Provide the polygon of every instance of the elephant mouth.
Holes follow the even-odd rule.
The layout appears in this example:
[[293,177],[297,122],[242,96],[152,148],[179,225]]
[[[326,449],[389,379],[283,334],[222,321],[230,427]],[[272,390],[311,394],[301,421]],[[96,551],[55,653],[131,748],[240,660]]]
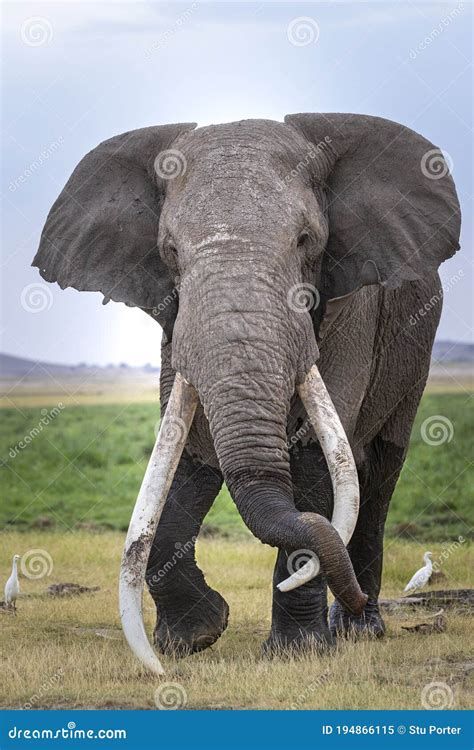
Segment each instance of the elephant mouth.
[[[321,446],[330,472],[334,496],[334,508],[331,522],[315,513],[299,513],[290,502],[282,508],[282,515],[292,523],[293,546],[310,546],[314,553],[310,562],[277,585],[282,592],[289,591],[305,584],[317,575],[322,567],[332,592],[353,614],[361,614],[367,600],[356,579],[346,548],[355,528],[359,507],[359,489],[357,472],[348,439],[317,367],[313,365],[298,390]],[[165,414],[142,483],[130,522],[122,558],[119,589],[121,621],[126,638],[133,652],[148,670],[159,675],[165,672],[148,640],[143,623],[142,598],[148,557],[165,502],[189,432],[199,400],[197,391],[181,374],[177,373]],[[267,541],[251,521],[242,514],[247,524],[262,541]],[[285,539],[276,539],[268,543],[285,547]]]

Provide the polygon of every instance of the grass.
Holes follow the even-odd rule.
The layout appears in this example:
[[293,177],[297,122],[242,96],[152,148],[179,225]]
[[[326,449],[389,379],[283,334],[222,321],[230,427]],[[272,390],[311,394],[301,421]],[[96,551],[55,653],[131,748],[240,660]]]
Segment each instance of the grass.
[[[179,702],[188,708],[353,709],[421,709],[422,690],[433,681],[445,683],[444,692],[453,699],[452,708],[468,708],[473,701],[467,654],[474,648],[472,622],[468,616],[448,611],[448,632],[432,635],[411,634],[400,628],[404,624],[423,621],[424,614],[387,616],[388,634],[382,641],[341,642],[333,655],[268,660],[260,656],[260,645],[270,626],[271,578],[275,552],[253,540],[203,539],[198,546],[198,558],[210,585],[218,589],[229,602],[231,614],[228,629],[211,650],[179,661],[163,658],[166,674],[162,680],[145,675],[127,647],[118,624],[117,582],[123,535],[117,532],[93,533],[82,531],[72,533],[56,531],[5,532],[1,541],[0,570],[8,570],[11,555],[40,547],[50,555],[54,566],[49,577],[21,580],[23,598],[18,601],[18,615],[1,614],[0,647],[2,654],[2,679],[0,683],[0,707],[68,708],[90,707],[156,708],[155,697],[165,703],[168,691],[177,693]],[[383,596],[399,596],[403,586],[420,563],[423,548],[409,541],[387,540],[386,548]],[[473,549],[466,543],[457,547],[443,563],[444,587],[468,587]],[[49,584],[67,581],[101,587],[98,593],[58,600],[42,595]],[[154,604],[146,593],[145,618],[148,633],[154,625]],[[441,545],[434,545],[435,560],[442,550]]]
[[[0,409],[0,453],[3,463],[3,501],[0,505],[0,526],[11,525],[19,529],[53,525],[63,530],[94,526],[123,530],[127,528],[131,511],[154,439],[154,430],[158,417],[158,405],[141,403],[63,405],[51,416],[52,406]],[[428,393],[423,398],[414,428],[408,458],[391,504],[387,529],[389,535],[404,534],[419,541],[433,542],[468,536],[472,521],[472,508],[468,505],[472,483],[469,470],[472,441],[468,416],[468,399],[466,393],[448,394]],[[224,487],[205,521],[212,529],[222,534],[242,535],[246,533],[227,491]],[[438,414],[448,419],[453,429],[452,439],[440,445],[429,445],[421,438],[421,427],[425,420]],[[40,429],[42,417],[47,423]]]
[[[387,534],[395,534],[399,529],[400,524],[410,523],[409,534],[421,541],[441,541],[459,536],[469,536],[473,527],[472,488],[473,484],[472,433],[472,398],[464,394],[444,394],[424,393],[412,432],[408,455],[392,500],[388,517]],[[435,443],[440,439],[440,444],[430,444],[423,439],[423,433]]]
[[[199,541],[198,556],[210,584],[224,595],[232,609],[229,628],[213,649],[181,661],[165,659],[165,682],[146,676],[132,656],[120,630],[117,601],[117,582],[122,544],[132,508],[153,442],[158,412],[156,404],[123,402],[116,404],[67,404],[50,419],[51,407],[33,406],[0,410],[0,454],[3,460],[3,499],[0,508],[0,525],[4,528],[0,556],[0,570],[8,571],[12,554],[40,548],[50,555],[54,565],[50,577],[23,580],[18,615],[1,614],[0,649],[5,658],[0,685],[1,707],[105,707],[156,708],[155,695],[164,703],[168,684],[187,708],[422,708],[421,693],[430,682],[444,682],[456,708],[467,708],[472,700],[466,655],[474,643],[470,618],[464,614],[449,612],[447,633],[425,636],[402,631],[401,624],[423,621],[423,614],[386,616],[388,635],[382,642],[341,642],[333,655],[268,660],[261,657],[259,648],[270,626],[271,584],[274,551],[257,543],[246,532],[225,487],[205,520],[208,527],[219,535]],[[467,541],[442,557],[443,543],[460,536],[469,539],[470,507],[469,460],[471,443],[466,394],[425,394],[413,431],[408,458],[391,505],[386,542],[383,596],[397,596],[420,563],[428,542],[445,575],[440,587],[468,587],[472,550]],[[100,587],[99,593],[68,599],[54,599],[43,595],[48,584],[69,581]],[[439,415],[450,421],[453,437],[440,445],[429,445],[420,435],[424,420]],[[148,633],[154,625],[154,605],[146,594],[145,615]],[[20,445],[36,426],[36,433],[23,449]],[[49,424],[38,427],[43,416]]]

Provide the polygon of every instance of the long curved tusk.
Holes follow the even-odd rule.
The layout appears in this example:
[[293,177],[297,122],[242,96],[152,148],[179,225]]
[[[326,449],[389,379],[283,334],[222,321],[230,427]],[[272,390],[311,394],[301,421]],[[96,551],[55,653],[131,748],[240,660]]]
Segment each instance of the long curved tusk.
[[[357,471],[351,449],[343,427],[317,366],[313,365],[302,384],[298,386],[298,391],[324,453],[331,477],[334,499],[334,505],[331,523],[339,534],[346,547],[349,542],[356,526],[359,509],[359,487]],[[280,591],[284,592],[292,590],[313,579],[320,572],[320,561],[315,555],[307,563],[277,586]]]
[[121,564],[119,590],[120,612],[123,630],[130,647],[139,660],[152,672],[158,675],[164,674],[163,668],[147,638],[144,627],[142,611],[142,597],[148,558],[157,527],[194,415],[198,401],[197,391],[177,372],[166,410],[140,489],[131,519],[127,535]]

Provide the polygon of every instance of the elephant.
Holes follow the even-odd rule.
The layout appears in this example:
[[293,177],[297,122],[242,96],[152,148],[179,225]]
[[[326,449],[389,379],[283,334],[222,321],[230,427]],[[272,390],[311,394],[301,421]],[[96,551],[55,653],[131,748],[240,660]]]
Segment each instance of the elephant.
[[[439,265],[459,249],[460,210],[452,177],[439,149],[408,127],[376,116],[338,113],[305,113],[286,116],[283,122],[255,119],[202,127],[189,123],[145,127],[105,140],[82,159],[49,212],[33,264],[47,281],[81,290],[102,292],[105,299],[140,308],[162,326],[160,390],[162,425],[131,521],[121,568],[121,611],[125,634],[135,654],[152,670],[161,674],[161,664],[145,633],[140,603],[145,582],[158,610],[153,639],[157,652],[185,656],[211,646],[227,628],[229,608],[221,594],[209,586],[195,559],[195,543],[205,517],[224,481],[247,528],[263,543],[277,548],[272,591],[272,623],[262,649],[267,656],[332,648],[336,638],[350,634],[380,637],[386,631],[378,603],[382,573],[384,529],[389,503],[405,459],[412,425],[428,375],[431,350],[441,311]],[[328,586],[336,599],[328,608]]]

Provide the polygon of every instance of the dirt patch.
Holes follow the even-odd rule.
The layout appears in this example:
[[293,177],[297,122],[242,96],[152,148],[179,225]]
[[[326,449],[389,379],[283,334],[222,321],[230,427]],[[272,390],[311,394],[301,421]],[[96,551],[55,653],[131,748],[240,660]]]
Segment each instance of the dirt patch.
[[100,590],[100,586],[88,587],[74,583],[60,583],[56,584],[53,584],[48,587],[47,592],[50,596],[57,597],[63,597],[74,596],[86,593],[93,593]]

